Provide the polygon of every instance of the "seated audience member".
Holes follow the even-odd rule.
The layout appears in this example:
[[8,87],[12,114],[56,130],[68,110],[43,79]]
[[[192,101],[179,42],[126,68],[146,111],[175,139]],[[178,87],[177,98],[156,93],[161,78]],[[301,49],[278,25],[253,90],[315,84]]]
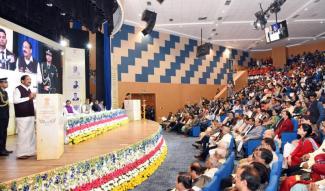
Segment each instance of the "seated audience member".
[[193,188],[194,190],[198,190],[194,188],[195,187],[201,188],[201,189],[207,185],[207,183],[211,181],[211,178],[207,177],[209,176],[204,175],[205,168],[198,162],[196,161],[197,162],[193,162],[190,166],[190,173],[192,180],[193,184]]
[[212,155],[216,152],[222,156],[223,157],[225,157],[227,155],[227,151],[231,141],[232,137],[232,136],[230,133],[230,127],[226,126],[223,126],[221,133],[215,136],[211,136],[208,143],[210,144],[207,144],[203,142],[203,150],[201,154],[194,156],[197,158],[201,160],[205,160],[209,153]]
[[291,175],[301,168],[299,168],[299,167],[302,161],[302,157],[307,154],[313,152],[318,149],[318,144],[310,136],[312,132],[312,128],[311,126],[306,124],[302,124],[298,130],[298,134],[300,138],[296,147],[292,152],[285,160],[286,164],[288,165],[288,169],[286,171],[287,175]]
[[92,110],[95,112],[100,112],[101,110],[101,108],[99,104],[98,100],[95,100],[95,101],[92,106]]
[[262,119],[259,119],[255,121],[255,123],[254,127],[249,130],[245,136],[243,136],[243,141],[246,142],[249,140],[254,139],[258,139],[262,137],[263,135],[263,131],[264,133],[265,128],[262,124]]
[[239,167],[236,172],[235,179],[235,190],[240,191],[258,191],[261,185],[261,180],[260,176],[258,172],[254,167],[248,166],[244,165],[246,166]]
[[171,112],[170,111],[167,117],[162,117],[161,123],[160,124],[165,131],[170,122],[173,116],[173,113]]
[[278,157],[275,151],[276,151],[276,146],[274,140],[271,138],[263,138],[262,142],[261,143],[260,148],[264,148],[267,149],[272,152],[273,158],[270,164],[269,165],[271,169],[272,167],[272,165],[276,162],[278,161]]
[[257,162],[261,163],[267,167],[269,169],[270,169],[270,165],[273,159],[273,155],[271,151],[267,149],[263,148],[258,148],[260,149],[256,149],[253,153],[252,158],[252,162]]
[[86,103],[81,106],[81,113],[83,113],[88,114],[92,112],[90,101],[88,98],[87,98],[85,102]]
[[205,175],[210,178],[212,179],[215,174],[217,171],[220,164],[217,159],[213,156],[211,156],[206,160],[205,164],[206,170],[204,171],[204,175]]
[[183,134],[188,135],[193,125],[194,116],[190,114],[188,117],[188,119],[184,125],[182,126],[181,131]]
[[295,106],[293,112],[292,111],[293,116],[300,116],[304,111],[304,107],[303,109],[302,103],[299,99],[297,102],[296,100]]
[[309,101],[308,114],[310,120],[312,124],[316,124],[318,121],[320,116],[319,107],[320,103],[317,101],[317,97],[316,93],[313,92],[308,95]]
[[[308,169],[312,170],[311,178],[309,181],[307,180],[302,181],[300,176],[296,176],[296,175],[285,178],[281,186],[281,190],[285,191],[294,190],[298,190],[298,186],[300,190],[305,190],[307,191],[308,189],[307,185],[311,184],[309,187],[311,191],[312,189],[310,188],[314,187],[314,191],[320,190],[318,185],[323,185],[323,189],[325,186],[325,181],[319,180],[319,176],[316,175],[325,175],[325,172],[317,171],[317,169],[320,170],[325,170],[325,167],[320,165],[316,165],[314,164],[321,163],[325,159],[323,155],[324,155],[325,145],[325,139],[323,139],[323,143],[322,144],[318,149],[311,153],[307,154],[305,154],[302,158],[302,160],[307,162],[302,162],[300,166],[302,170]],[[322,122],[321,125],[320,130],[322,134],[325,134],[325,122]],[[296,174],[302,174],[305,172],[301,171],[300,171]],[[312,171],[314,170],[316,169],[316,171]]]
[[250,165],[254,167],[257,171],[259,173],[260,179],[260,183],[261,183],[259,187],[258,191],[264,191],[268,185],[270,176],[270,169],[269,169],[263,164],[259,162],[252,162]]
[[78,113],[74,108],[72,105],[70,100],[68,100],[67,99],[66,104],[64,107],[64,111],[63,111],[66,116],[78,114]]
[[318,185],[322,185],[324,189],[325,187],[325,180],[324,182],[323,178],[325,175],[325,153],[322,153],[317,155],[314,159],[315,159],[315,163],[310,167],[311,173],[307,172],[307,171],[299,173],[301,174],[287,177],[285,179],[282,183],[280,189],[280,191],[289,191],[308,190],[307,184],[308,185],[312,183],[317,182]]
[[267,129],[274,129],[277,124],[278,124],[281,119],[280,115],[279,117],[280,111],[278,110],[272,109],[269,115],[270,117],[268,119],[267,118],[263,124],[266,128]]
[[[258,119],[254,122],[256,123],[250,127],[250,128],[246,130],[245,134],[242,136],[240,141],[239,142],[237,150],[239,153],[243,153],[243,148],[247,148],[247,141],[253,139],[257,139],[262,138],[264,130],[265,130],[264,126],[262,124],[262,119]],[[253,118],[252,119],[253,121]]]
[[192,188],[192,180],[190,174],[186,172],[182,172],[178,174],[176,182],[175,191],[190,191],[194,190]]
[[281,134],[284,132],[292,132],[294,128],[291,120],[292,117],[289,111],[286,110],[282,112],[282,118],[283,118],[281,122],[280,122],[276,128],[275,132],[276,138],[277,139],[281,139]]

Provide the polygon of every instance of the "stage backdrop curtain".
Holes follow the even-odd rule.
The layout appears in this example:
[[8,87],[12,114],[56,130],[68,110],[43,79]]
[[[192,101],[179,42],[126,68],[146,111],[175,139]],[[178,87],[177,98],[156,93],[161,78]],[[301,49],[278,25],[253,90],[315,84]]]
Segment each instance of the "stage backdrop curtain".
[[108,24],[108,22],[107,21],[104,25],[104,66],[104,82],[105,92],[104,90],[105,105],[107,110],[110,110],[111,108],[112,103],[111,98],[111,61],[110,38]]
[[33,59],[39,62],[39,42],[36,40],[27,36],[20,34],[18,34],[18,39],[17,43],[18,47],[18,54],[19,56],[23,56],[23,49],[22,47],[23,43],[25,40],[31,43],[32,47],[32,55]]

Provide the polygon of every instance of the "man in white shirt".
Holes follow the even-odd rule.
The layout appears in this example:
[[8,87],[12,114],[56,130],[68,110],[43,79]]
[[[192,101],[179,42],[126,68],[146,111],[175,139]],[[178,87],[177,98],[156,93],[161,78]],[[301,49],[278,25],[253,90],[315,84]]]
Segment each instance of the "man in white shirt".
[[17,87],[14,91],[14,95],[13,99],[16,118],[16,126],[18,134],[16,150],[18,160],[19,159],[26,159],[36,154],[35,133],[35,125],[34,127],[35,119],[35,113],[33,101],[37,95],[31,92],[30,88],[31,82],[31,78],[27,75],[23,75],[21,78],[21,85],[17,86]]

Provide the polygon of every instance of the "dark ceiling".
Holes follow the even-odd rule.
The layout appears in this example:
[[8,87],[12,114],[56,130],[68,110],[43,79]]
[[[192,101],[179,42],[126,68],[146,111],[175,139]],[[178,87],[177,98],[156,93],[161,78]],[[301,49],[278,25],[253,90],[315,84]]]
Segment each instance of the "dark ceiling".
[[55,41],[59,41],[60,35],[64,36],[69,29],[69,24],[71,21],[78,20],[91,32],[96,32],[100,30],[103,22],[108,21],[110,29],[113,29],[113,14],[116,10],[118,6],[115,0],[1,0],[0,13],[0,17],[15,23],[42,35]]

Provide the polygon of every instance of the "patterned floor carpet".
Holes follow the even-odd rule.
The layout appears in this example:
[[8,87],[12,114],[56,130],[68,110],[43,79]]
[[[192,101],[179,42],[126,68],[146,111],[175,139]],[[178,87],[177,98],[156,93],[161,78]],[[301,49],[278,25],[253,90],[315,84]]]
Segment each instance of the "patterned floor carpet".
[[187,171],[189,164],[195,160],[194,155],[197,154],[195,150],[191,145],[198,139],[191,137],[186,137],[169,132],[163,132],[163,136],[168,146],[168,153],[167,157],[164,162],[153,175],[140,185],[133,190],[138,191],[165,191],[170,188],[173,188],[175,185],[177,173],[181,171]]

